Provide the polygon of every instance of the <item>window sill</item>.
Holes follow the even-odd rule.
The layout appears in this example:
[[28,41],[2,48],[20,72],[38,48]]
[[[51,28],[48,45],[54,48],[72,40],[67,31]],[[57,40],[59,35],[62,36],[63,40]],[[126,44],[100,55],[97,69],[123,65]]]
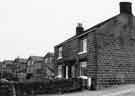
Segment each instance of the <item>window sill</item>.
[[58,57],[57,59],[62,59],[62,57]]
[[78,76],[83,79],[88,79],[88,77],[83,75],[80,75],[82,76]]
[[57,75],[56,78],[60,78],[59,79],[63,77],[61,75]]
[[87,53],[87,51],[83,51],[78,53],[79,55],[82,54]]

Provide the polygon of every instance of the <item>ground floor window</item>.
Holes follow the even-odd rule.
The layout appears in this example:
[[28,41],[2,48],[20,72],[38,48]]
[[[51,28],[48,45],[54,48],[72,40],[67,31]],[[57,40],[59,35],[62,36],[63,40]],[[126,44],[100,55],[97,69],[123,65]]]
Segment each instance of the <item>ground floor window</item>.
[[62,78],[62,65],[58,65],[58,78]]
[[68,70],[69,72],[68,66],[66,66],[66,79],[68,79],[68,74],[69,76]]
[[81,63],[80,61],[80,76],[86,76],[86,74],[87,62],[86,61],[82,61]]

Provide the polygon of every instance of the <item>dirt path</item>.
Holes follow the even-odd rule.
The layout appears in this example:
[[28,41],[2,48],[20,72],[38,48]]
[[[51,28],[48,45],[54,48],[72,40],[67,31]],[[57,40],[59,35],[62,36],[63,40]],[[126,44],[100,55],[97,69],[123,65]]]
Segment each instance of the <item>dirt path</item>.
[[135,96],[135,85],[122,85],[120,86],[115,86],[115,87],[102,90],[98,91],[93,91],[85,90],[81,92],[77,92],[65,94],[57,95],[59,94],[55,95],[37,95],[40,96]]

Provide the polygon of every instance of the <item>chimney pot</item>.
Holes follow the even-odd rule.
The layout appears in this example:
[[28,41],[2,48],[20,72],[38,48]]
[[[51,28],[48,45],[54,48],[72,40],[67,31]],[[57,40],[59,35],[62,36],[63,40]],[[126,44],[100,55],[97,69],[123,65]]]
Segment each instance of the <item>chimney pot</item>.
[[120,13],[125,13],[132,14],[132,5],[131,7],[132,3],[130,2],[120,2]]

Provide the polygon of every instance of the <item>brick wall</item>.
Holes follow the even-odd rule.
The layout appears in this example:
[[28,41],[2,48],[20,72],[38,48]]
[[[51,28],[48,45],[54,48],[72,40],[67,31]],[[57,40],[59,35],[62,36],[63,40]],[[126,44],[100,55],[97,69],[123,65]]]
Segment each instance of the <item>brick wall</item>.
[[87,45],[88,43],[87,48],[88,48],[87,51],[88,49],[87,60],[88,61],[87,65],[88,63],[87,68],[87,76],[91,77],[92,79],[92,86],[94,86],[93,88],[96,89],[94,88],[95,86],[96,87],[95,83],[96,85],[96,76],[97,72],[96,74],[97,70],[97,59],[96,48],[96,44],[95,31],[92,32],[89,32],[88,36],[87,40],[88,38],[87,43],[88,41]]
[[[94,83],[94,87],[97,89],[100,89],[114,85],[120,84],[131,83],[135,83],[135,35],[135,19],[132,15],[126,14],[120,14],[118,15],[104,23],[96,28],[97,29],[93,31],[88,33],[88,35],[86,35],[88,40],[88,47],[87,45],[88,50],[87,54],[85,54],[88,62],[87,69],[87,76],[88,76],[92,78],[92,86]],[[63,46],[63,58],[65,59],[69,59],[69,62],[71,59],[75,59],[75,53],[76,55],[79,51],[79,41],[77,41],[81,38],[77,38],[77,39],[72,40],[61,44],[59,44]],[[55,61],[58,61],[54,64],[58,65],[64,63],[57,62],[63,60],[57,60],[58,52],[58,47],[59,46],[55,47]],[[78,75],[79,71],[79,66],[78,68],[76,67],[77,68],[76,72]],[[79,58],[81,57],[80,55]]]
[[122,15],[119,15],[114,19],[110,21],[104,25],[102,25],[102,27],[98,29],[96,37],[97,37],[97,46],[98,44],[97,51],[97,65],[98,63],[97,70],[97,89],[101,89],[107,87],[109,87],[113,85],[131,83],[135,83],[135,40],[131,34],[134,34],[131,32],[135,32],[134,29],[134,23],[131,24],[131,20],[134,21],[132,17],[124,14],[125,15],[120,14]]

